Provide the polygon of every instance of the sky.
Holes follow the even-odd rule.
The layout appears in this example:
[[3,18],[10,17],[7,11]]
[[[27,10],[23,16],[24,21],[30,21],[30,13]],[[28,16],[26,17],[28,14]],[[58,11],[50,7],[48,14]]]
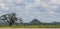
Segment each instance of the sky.
[[29,22],[33,20],[35,18],[42,22],[51,22],[55,21],[60,22],[60,0],[0,0],[0,16],[4,14],[10,13],[14,13],[12,12],[16,13],[18,18],[22,17],[20,18],[22,18],[24,22]]

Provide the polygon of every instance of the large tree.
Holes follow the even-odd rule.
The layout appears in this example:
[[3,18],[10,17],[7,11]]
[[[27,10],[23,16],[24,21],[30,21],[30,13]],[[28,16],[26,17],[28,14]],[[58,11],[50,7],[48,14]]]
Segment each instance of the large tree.
[[1,20],[7,20],[7,22],[8,22],[10,26],[15,23],[16,20],[17,22],[17,18],[15,13],[10,13],[12,14],[7,14],[0,16],[4,19]]

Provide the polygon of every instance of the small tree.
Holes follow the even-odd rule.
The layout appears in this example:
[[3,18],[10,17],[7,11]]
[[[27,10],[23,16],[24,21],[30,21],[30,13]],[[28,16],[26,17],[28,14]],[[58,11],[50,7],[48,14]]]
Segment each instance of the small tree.
[[20,20],[20,24],[23,24],[23,22],[22,18],[18,19]]

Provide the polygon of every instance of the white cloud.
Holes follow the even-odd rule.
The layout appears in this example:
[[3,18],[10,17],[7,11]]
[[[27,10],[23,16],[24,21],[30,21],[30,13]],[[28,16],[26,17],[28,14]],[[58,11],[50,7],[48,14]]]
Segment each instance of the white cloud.
[[41,4],[41,0],[35,0],[35,3],[32,5],[36,6],[40,6]]
[[5,7],[5,5],[4,4],[0,4],[2,9],[6,8]]
[[48,11],[48,15],[53,15],[57,13],[51,11],[49,13]]
[[38,12],[36,12],[36,14],[34,16],[39,18],[40,17],[40,13]]
[[51,0],[51,3],[54,4],[60,4],[60,0]]
[[47,7],[49,6],[44,2],[42,2],[42,6],[46,8]]
[[8,2],[12,2],[12,0],[5,0]]
[[29,3],[26,3],[25,9],[26,7],[26,13],[24,14],[28,14],[27,15],[31,13],[34,9],[34,8],[33,4]]
[[25,14],[28,15],[30,14],[30,11],[26,11]]
[[25,0],[15,0],[18,2],[16,3],[21,3]]

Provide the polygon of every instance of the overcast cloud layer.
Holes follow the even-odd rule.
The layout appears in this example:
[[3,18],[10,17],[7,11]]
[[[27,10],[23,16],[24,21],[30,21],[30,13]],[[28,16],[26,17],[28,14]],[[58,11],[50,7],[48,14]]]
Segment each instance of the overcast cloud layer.
[[44,22],[50,22],[55,21],[60,22],[60,0],[0,0],[0,15],[8,13],[12,13],[13,12],[17,13],[17,17],[23,17],[21,18],[25,21],[23,22],[28,22],[34,19],[35,18],[36,18],[41,21]]

